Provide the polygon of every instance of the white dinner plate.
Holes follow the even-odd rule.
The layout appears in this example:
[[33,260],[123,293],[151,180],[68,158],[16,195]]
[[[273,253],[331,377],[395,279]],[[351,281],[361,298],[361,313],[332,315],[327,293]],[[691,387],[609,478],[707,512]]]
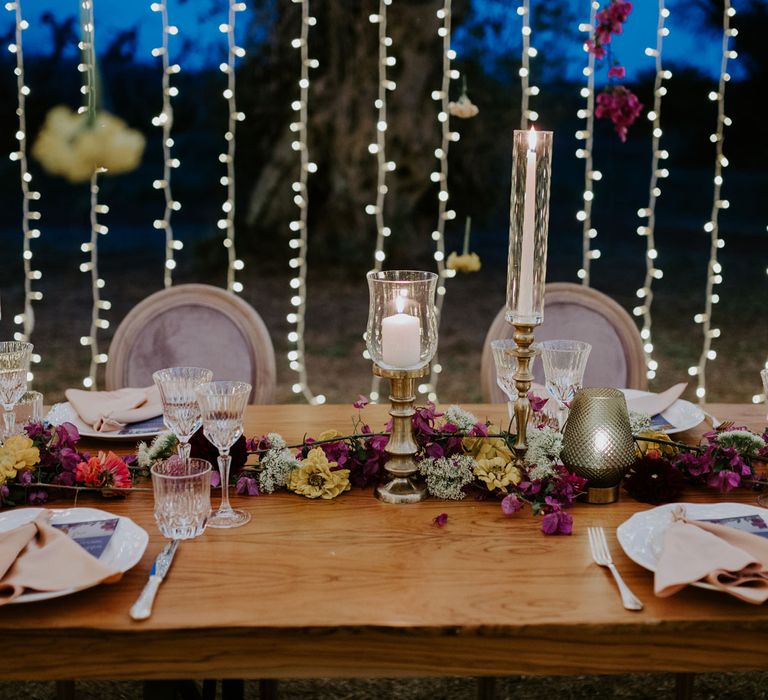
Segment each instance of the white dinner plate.
[[[65,509],[49,509],[52,514],[51,523],[56,524],[76,523],[115,518],[120,519],[108,545],[99,560],[111,568],[124,572],[129,570],[141,560],[149,539],[148,533],[129,518],[93,508],[78,507]],[[17,508],[0,513],[0,532],[7,531],[32,521],[46,508]],[[53,592],[42,592],[26,593],[13,600],[12,604],[42,601],[68,595],[91,586],[83,586],[64,589]]]
[[[659,429],[669,434],[672,434],[688,430],[700,424],[705,418],[705,414],[702,408],[686,400],[678,399],[668,408],[664,411],[663,416],[672,427],[668,427],[660,425],[654,425],[654,429]],[[632,389],[621,389],[627,399],[643,396],[650,395],[653,393]]]
[[[634,514],[617,528],[617,537],[620,545],[629,558],[644,568],[655,572],[662,551],[664,533],[672,521],[672,511],[679,505],[684,508],[687,516],[692,520],[703,519],[714,519],[760,515],[768,524],[768,510],[755,505],[739,503],[716,503],[712,504],[670,503]],[[691,585],[716,590],[709,584],[698,582]]]
[[152,438],[167,429],[162,424],[162,416],[142,424],[130,424],[120,431],[104,432],[98,432],[82,421],[69,402],[54,404],[46,417],[47,421],[53,425],[58,425],[64,422],[71,422],[77,429],[81,436],[109,440],[135,440]]

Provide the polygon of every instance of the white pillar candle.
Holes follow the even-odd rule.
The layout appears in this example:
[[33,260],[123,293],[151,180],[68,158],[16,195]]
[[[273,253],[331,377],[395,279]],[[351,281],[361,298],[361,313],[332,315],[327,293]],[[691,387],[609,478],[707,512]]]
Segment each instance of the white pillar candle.
[[525,199],[523,225],[523,236],[520,265],[519,289],[517,303],[517,312],[519,316],[527,317],[533,315],[533,285],[534,255],[535,223],[536,164],[536,132],[532,127],[528,137],[529,145],[527,153]]
[[382,353],[383,363],[395,368],[413,368],[421,363],[421,326],[418,318],[404,313],[405,299],[399,296],[395,300],[397,314],[386,317],[382,320]]

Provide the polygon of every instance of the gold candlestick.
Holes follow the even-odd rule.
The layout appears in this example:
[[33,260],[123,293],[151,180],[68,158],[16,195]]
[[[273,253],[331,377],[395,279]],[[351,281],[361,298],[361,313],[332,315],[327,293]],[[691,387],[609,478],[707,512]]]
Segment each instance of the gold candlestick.
[[534,377],[531,368],[536,352],[531,346],[534,340],[534,331],[535,325],[513,323],[515,330],[513,336],[516,346],[514,353],[518,361],[518,366],[514,375],[515,385],[519,395],[514,404],[514,413],[516,418],[517,428],[516,441],[514,447],[518,462],[523,462],[527,451],[527,425],[530,413],[530,404],[528,396]]
[[391,403],[392,431],[385,450],[390,456],[384,467],[392,478],[375,489],[376,496],[384,502],[397,504],[414,503],[424,500],[427,495],[426,486],[415,482],[414,477],[418,470],[414,457],[419,448],[413,436],[412,417],[415,413],[415,379],[429,374],[429,366],[411,370],[387,370],[374,363],[374,375],[389,379],[391,393],[389,398]]

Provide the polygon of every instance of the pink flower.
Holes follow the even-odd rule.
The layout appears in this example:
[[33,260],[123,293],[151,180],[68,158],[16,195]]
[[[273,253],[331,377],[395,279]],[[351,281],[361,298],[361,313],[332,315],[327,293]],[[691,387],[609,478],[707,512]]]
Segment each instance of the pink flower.
[[588,39],[585,43],[586,51],[596,56],[595,57],[599,60],[606,56],[606,50],[598,43],[592,39]]
[[595,114],[596,118],[609,118],[613,122],[615,130],[622,142],[625,142],[628,129],[642,112],[643,107],[636,95],[622,85],[607,89],[598,96]]
[[718,488],[722,493],[726,493],[740,485],[741,481],[740,475],[733,471],[724,469],[711,475],[707,482],[707,485],[714,488]]
[[523,508],[523,502],[520,501],[517,496],[513,494],[506,495],[501,502],[501,509],[505,516],[510,516],[517,512]]
[[614,77],[620,79],[625,78],[626,74],[626,69],[622,66],[616,64],[609,69],[608,73],[608,77]]
[[368,398],[361,394],[359,394],[358,398],[353,404],[353,408],[361,409],[368,405],[369,401]]
[[541,529],[544,534],[551,535],[555,535],[559,534],[566,535],[572,535],[573,518],[567,513],[558,509],[544,515],[542,522]]
[[441,513],[433,519],[433,523],[438,527],[444,527],[448,520],[448,514],[444,512]]
[[130,488],[132,484],[130,470],[122,459],[110,451],[109,453],[99,452],[98,457],[92,457],[85,462],[78,464],[75,471],[75,481],[94,487]]
[[534,413],[540,413],[543,409],[549,399],[540,397],[534,394],[532,390],[528,393],[527,397],[529,401],[531,409]]

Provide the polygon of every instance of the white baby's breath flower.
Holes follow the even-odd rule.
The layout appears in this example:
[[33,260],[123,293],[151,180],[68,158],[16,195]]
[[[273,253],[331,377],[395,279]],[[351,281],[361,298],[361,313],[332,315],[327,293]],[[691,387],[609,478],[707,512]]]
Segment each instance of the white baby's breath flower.
[[720,447],[727,448],[733,448],[743,455],[750,455],[757,452],[766,446],[765,442],[760,436],[747,430],[733,430],[716,433],[715,440]]
[[445,418],[446,422],[451,423],[456,426],[459,431],[463,433],[467,433],[472,430],[475,425],[478,421],[476,417],[471,413],[461,408],[457,405],[452,405],[445,411]]
[[563,445],[563,438],[562,433],[550,427],[530,429],[527,436],[528,446],[525,458],[529,465],[528,473],[531,478],[539,480],[555,475],[554,467],[559,461]]
[[455,454],[450,457],[430,458],[422,460],[419,464],[419,471],[425,477],[428,492],[435,497],[448,500],[461,500],[466,496],[462,488],[475,479],[474,470],[476,463],[471,456]]
[[629,415],[630,427],[633,435],[637,435],[641,433],[652,429],[651,417],[647,414],[633,411],[629,411]]

